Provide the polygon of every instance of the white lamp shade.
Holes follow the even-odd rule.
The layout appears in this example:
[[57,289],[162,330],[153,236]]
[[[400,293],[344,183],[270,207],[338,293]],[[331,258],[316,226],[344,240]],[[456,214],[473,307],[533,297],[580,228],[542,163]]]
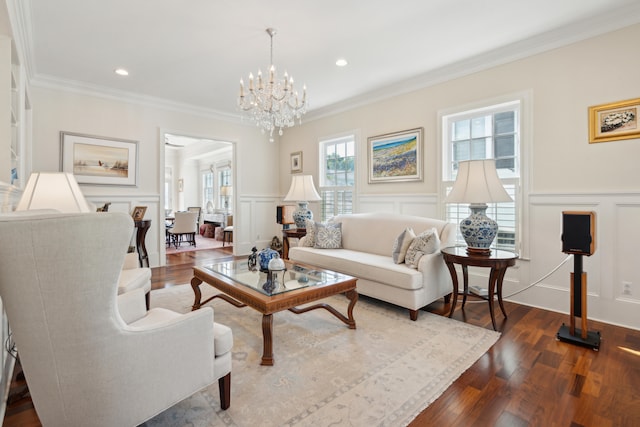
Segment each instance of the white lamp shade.
[[451,191],[445,199],[445,203],[465,203],[476,204],[498,202],[511,202],[512,199],[504,188],[498,176],[495,165],[495,159],[486,159],[482,160],[460,161],[457,177],[453,187]]
[[37,172],[31,174],[21,198],[15,210],[54,209],[64,213],[81,212],[92,212],[87,201],[86,201],[75,178],[72,173],[56,172]]
[[322,199],[318,193],[313,183],[313,177],[310,175],[293,175],[291,185],[289,191],[283,201],[317,201]]
[[232,187],[230,186],[224,186],[220,187],[220,192],[222,196],[231,196],[233,193]]

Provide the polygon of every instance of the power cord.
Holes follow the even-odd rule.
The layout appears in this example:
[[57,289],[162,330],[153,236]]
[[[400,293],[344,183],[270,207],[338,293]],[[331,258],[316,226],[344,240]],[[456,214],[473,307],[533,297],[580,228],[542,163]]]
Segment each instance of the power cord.
[[[555,272],[567,262],[572,258],[570,254],[558,265],[548,273],[539,279],[520,290],[503,297],[503,299],[509,298],[520,293],[525,291],[536,285],[551,275]],[[486,301],[477,301],[467,301],[467,303],[483,303]],[[496,298],[496,296],[493,297]]]
[[12,334],[10,331],[5,342],[5,348],[9,355],[15,359],[17,358],[17,351],[15,343],[12,339]]

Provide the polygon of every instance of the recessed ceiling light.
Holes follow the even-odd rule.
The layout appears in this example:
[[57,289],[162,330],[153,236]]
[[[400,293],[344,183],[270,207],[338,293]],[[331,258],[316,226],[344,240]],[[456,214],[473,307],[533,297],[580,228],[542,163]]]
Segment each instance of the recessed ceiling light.
[[337,60],[336,63],[337,66],[342,67],[346,66],[348,63],[346,59],[342,58],[341,58]]
[[121,76],[128,76],[129,74],[129,73],[126,69],[122,68],[118,68],[114,70],[115,73]]

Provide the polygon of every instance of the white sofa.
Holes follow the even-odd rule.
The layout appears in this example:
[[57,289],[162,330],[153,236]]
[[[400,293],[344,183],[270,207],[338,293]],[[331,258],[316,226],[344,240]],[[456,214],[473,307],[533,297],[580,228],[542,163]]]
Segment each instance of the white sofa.
[[410,267],[403,263],[396,264],[391,257],[395,240],[407,227],[411,227],[416,235],[435,227],[440,241],[440,247],[454,246],[455,242],[456,225],[440,220],[414,216],[383,213],[366,213],[360,214],[337,215],[331,222],[340,222],[342,230],[342,249],[322,249],[304,246],[308,236],[302,237],[298,246],[290,248],[288,256],[290,260],[347,274],[358,278],[357,285],[358,293],[394,304],[408,309],[412,320],[417,320],[419,309],[442,297],[447,301],[452,291],[451,279],[439,249],[421,258],[416,269]]

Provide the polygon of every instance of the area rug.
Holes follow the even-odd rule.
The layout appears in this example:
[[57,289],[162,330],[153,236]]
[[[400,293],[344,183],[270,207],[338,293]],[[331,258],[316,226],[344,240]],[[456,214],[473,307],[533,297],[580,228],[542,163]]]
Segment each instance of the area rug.
[[[207,238],[200,235],[196,234],[195,238],[196,244],[195,246],[189,244],[185,242],[178,246],[178,248],[172,245],[166,248],[166,254],[172,254],[191,251],[205,250],[207,249],[222,248],[224,243],[213,238]],[[224,247],[231,247],[230,243],[226,243]]]
[[[248,307],[236,308],[218,298],[207,305],[214,308],[215,321],[231,327],[234,335],[231,401],[231,407],[224,412],[220,408],[217,382],[146,422],[145,426],[401,426],[406,425],[439,396],[466,370],[476,362],[499,339],[499,333],[422,311],[417,321],[411,321],[406,310],[362,296],[353,310],[358,329],[351,330],[325,310],[317,310],[298,315],[288,311],[274,314],[274,366],[261,366],[262,346],[261,314]],[[190,285],[181,285],[151,292],[152,306],[168,308],[180,312],[188,312],[194,299]],[[324,300],[344,313],[347,306],[347,297],[339,295]],[[203,298],[218,291],[207,285],[202,284]]]

